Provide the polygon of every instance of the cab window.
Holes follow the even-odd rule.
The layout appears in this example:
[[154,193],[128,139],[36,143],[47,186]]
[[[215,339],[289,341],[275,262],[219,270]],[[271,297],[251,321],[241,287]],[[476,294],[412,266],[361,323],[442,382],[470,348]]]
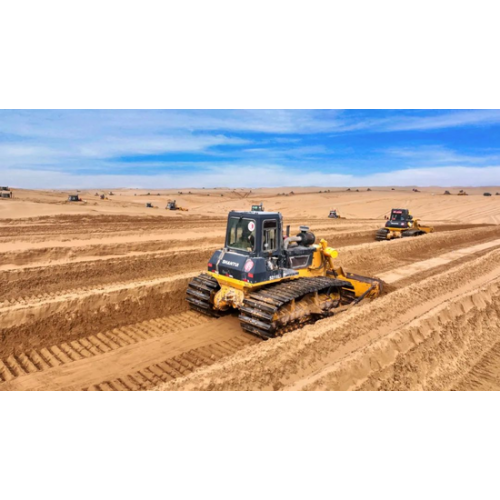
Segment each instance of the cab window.
[[227,246],[231,248],[248,251],[254,251],[255,245],[255,226],[256,228],[255,220],[251,219],[232,217],[229,221],[228,227]]
[[278,225],[276,220],[265,220],[263,224],[263,230],[262,249],[263,251],[272,252],[278,249]]

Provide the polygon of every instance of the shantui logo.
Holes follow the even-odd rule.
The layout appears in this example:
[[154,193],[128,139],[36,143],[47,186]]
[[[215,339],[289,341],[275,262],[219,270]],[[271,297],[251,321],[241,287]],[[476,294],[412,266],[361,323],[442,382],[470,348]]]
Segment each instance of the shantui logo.
[[235,267],[239,267],[239,263],[238,262],[234,262],[230,261],[222,260],[222,263],[226,265]]

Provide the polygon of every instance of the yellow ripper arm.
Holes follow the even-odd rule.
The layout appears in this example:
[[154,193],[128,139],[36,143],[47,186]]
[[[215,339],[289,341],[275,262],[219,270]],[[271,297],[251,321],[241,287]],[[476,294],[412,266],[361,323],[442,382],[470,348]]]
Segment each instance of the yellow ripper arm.
[[327,260],[332,271],[334,271],[338,278],[350,282],[354,288],[354,294],[357,302],[365,298],[371,297],[374,298],[380,295],[382,288],[381,281],[375,278],[370,278],[350,273],[345,273],[341,267],[335,268],[334,263],[334,259],[338,257],[338,251],[328,246],[326,240],[322,239],[320,241],[320,245],[323,254]]
[[328,245],[326,241],[327,240],[321,239],[320,242],[320,246],[323,254],[326,258],[327,259],[331,269],[333,270],[334,268],[334,259],[338,257],[338,251],[332,248],[327,246]]

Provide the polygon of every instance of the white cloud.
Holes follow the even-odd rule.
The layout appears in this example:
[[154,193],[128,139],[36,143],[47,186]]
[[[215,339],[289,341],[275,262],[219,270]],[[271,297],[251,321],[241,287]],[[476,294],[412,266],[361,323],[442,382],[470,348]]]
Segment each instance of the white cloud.
[[406,131],[427,130],[459,127],[468,126],[482,126],[500,123],[500,110],[470,110],[468,111],[444,111],[438,114],[434,114],[430,116],[398,117],[397,116],[385,121],[382,129],[386,131]]
[[273,134],[342,133],[353,131],[367,130],[380,132],[389,131],[401,131],[426,130],[467,126],[500,124],[500,110],[465,110],[461,111],[445,110],[430,114],[424,110],[419,115],[396,111],[378,115],[367,114],[360,110],[347,111],[343,110],[76,110],[16,111],[2,110],[0,114],[0,133],[17,135],[23,137],[65,140],[94,140],[104,136],[145,137],[177,132],[190,133],[194,131],[251,132]]
[[[390,148],[380,151],[345,149],[350,146],[334,146],[329,136],[322,136],[323,144],[316,137],[309,143],[297,143],[307,134],[340,133],[358,130],[382,132],[396,130],[404,131],[500,123],[500,110],[442,111],[429,116],[391,112],[387,115],[368,115],[361,111],[255,110],[99,111],[0,111],[0,175],[3,183],[29,187],[135,186],[142,187],[233,186],[297,186],[416,185],[484,185],[499,184],[498,173],[500,153],[494,150],[470,153],[457,152],[438,145]],[[169,153],[204,153],[206,160],[195,165],[203,171],[187,171],[194,163],[160,161],[129,164],[118,161],[121,156],[160,155]],[[379,167],[398,168],[396,172],[356,176],[348,173]],[[247,132],[265,133],[249,140],[237,136]],[[213,165],[216,156],[225,166]],[[84,171],[94,171],[93,175],[78,175]],[[156,171],[164,172],[157,175],[143,175]],[[135,168],[136,174],[123,174]],[[321,171],[329,170],[339,172],[327,174]],[[287,134],[297,134],[291,139]],[[224,146],[245,146],[240,148]]]
[[78,175],[42,170],[10,170],[0,169],[0,177],[3,184],[29,188],[94,188],[109,187],[168,188],[211,187],[274,187],[287,186],[291,187],[306,186],[345,187],[368,186],[440,186],[444,187],[463,186],[500,186],[500,166],[493,166],[478,168],[463,166],[457,166],[418,168],[358,176],[347,174],[327,174],[317,171],[298,171],[275,165],[261,166],[239,165],[213,167],[197,174],[180,171],[174,174],[144,175]]
[[382,152],[389,157],[400,158],[410,163],[409,166],[414,167],[418,164],[423,166],[431,164],[435,166],[444,164],[453,165],[459,165],[463,164],[477,166],[500,163],[500,150],[485,150],[482,155],[476,154],[466,154],[460,153],[440,145],[424,145],[417,147],[397,147],[384,149]]
[[104,160],[124,156],[157,155],[171,153],[185,153],[206,152],[211,148],[217,146],[227,146],[246,145],[251,143],[251,141],[219,135],[195,135],[179,135],[140,137],[109,137],[99,138],[92,141],[70,141],[56,142],[28,141],[0,143],[0,164],[7,167],[30,168],[48,164],[54,168],[62,168],[69,170],[76,165],[84,166],[88,168],[95,168],[94,161],[100,159]]

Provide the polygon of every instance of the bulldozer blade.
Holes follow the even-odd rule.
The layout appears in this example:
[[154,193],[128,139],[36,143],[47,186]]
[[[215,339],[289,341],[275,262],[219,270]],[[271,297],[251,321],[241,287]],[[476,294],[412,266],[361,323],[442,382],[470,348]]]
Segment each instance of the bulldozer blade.
[[354,293],[350,292],[347,296],[352,299],[351,304],[355,304],[361,302],[365,298],[370,297],[374,298],[379,296],[382,292],[383,288],[382,281],[376,278],[372,278],[347,272],[342,278],[350,282],[354,289]]

